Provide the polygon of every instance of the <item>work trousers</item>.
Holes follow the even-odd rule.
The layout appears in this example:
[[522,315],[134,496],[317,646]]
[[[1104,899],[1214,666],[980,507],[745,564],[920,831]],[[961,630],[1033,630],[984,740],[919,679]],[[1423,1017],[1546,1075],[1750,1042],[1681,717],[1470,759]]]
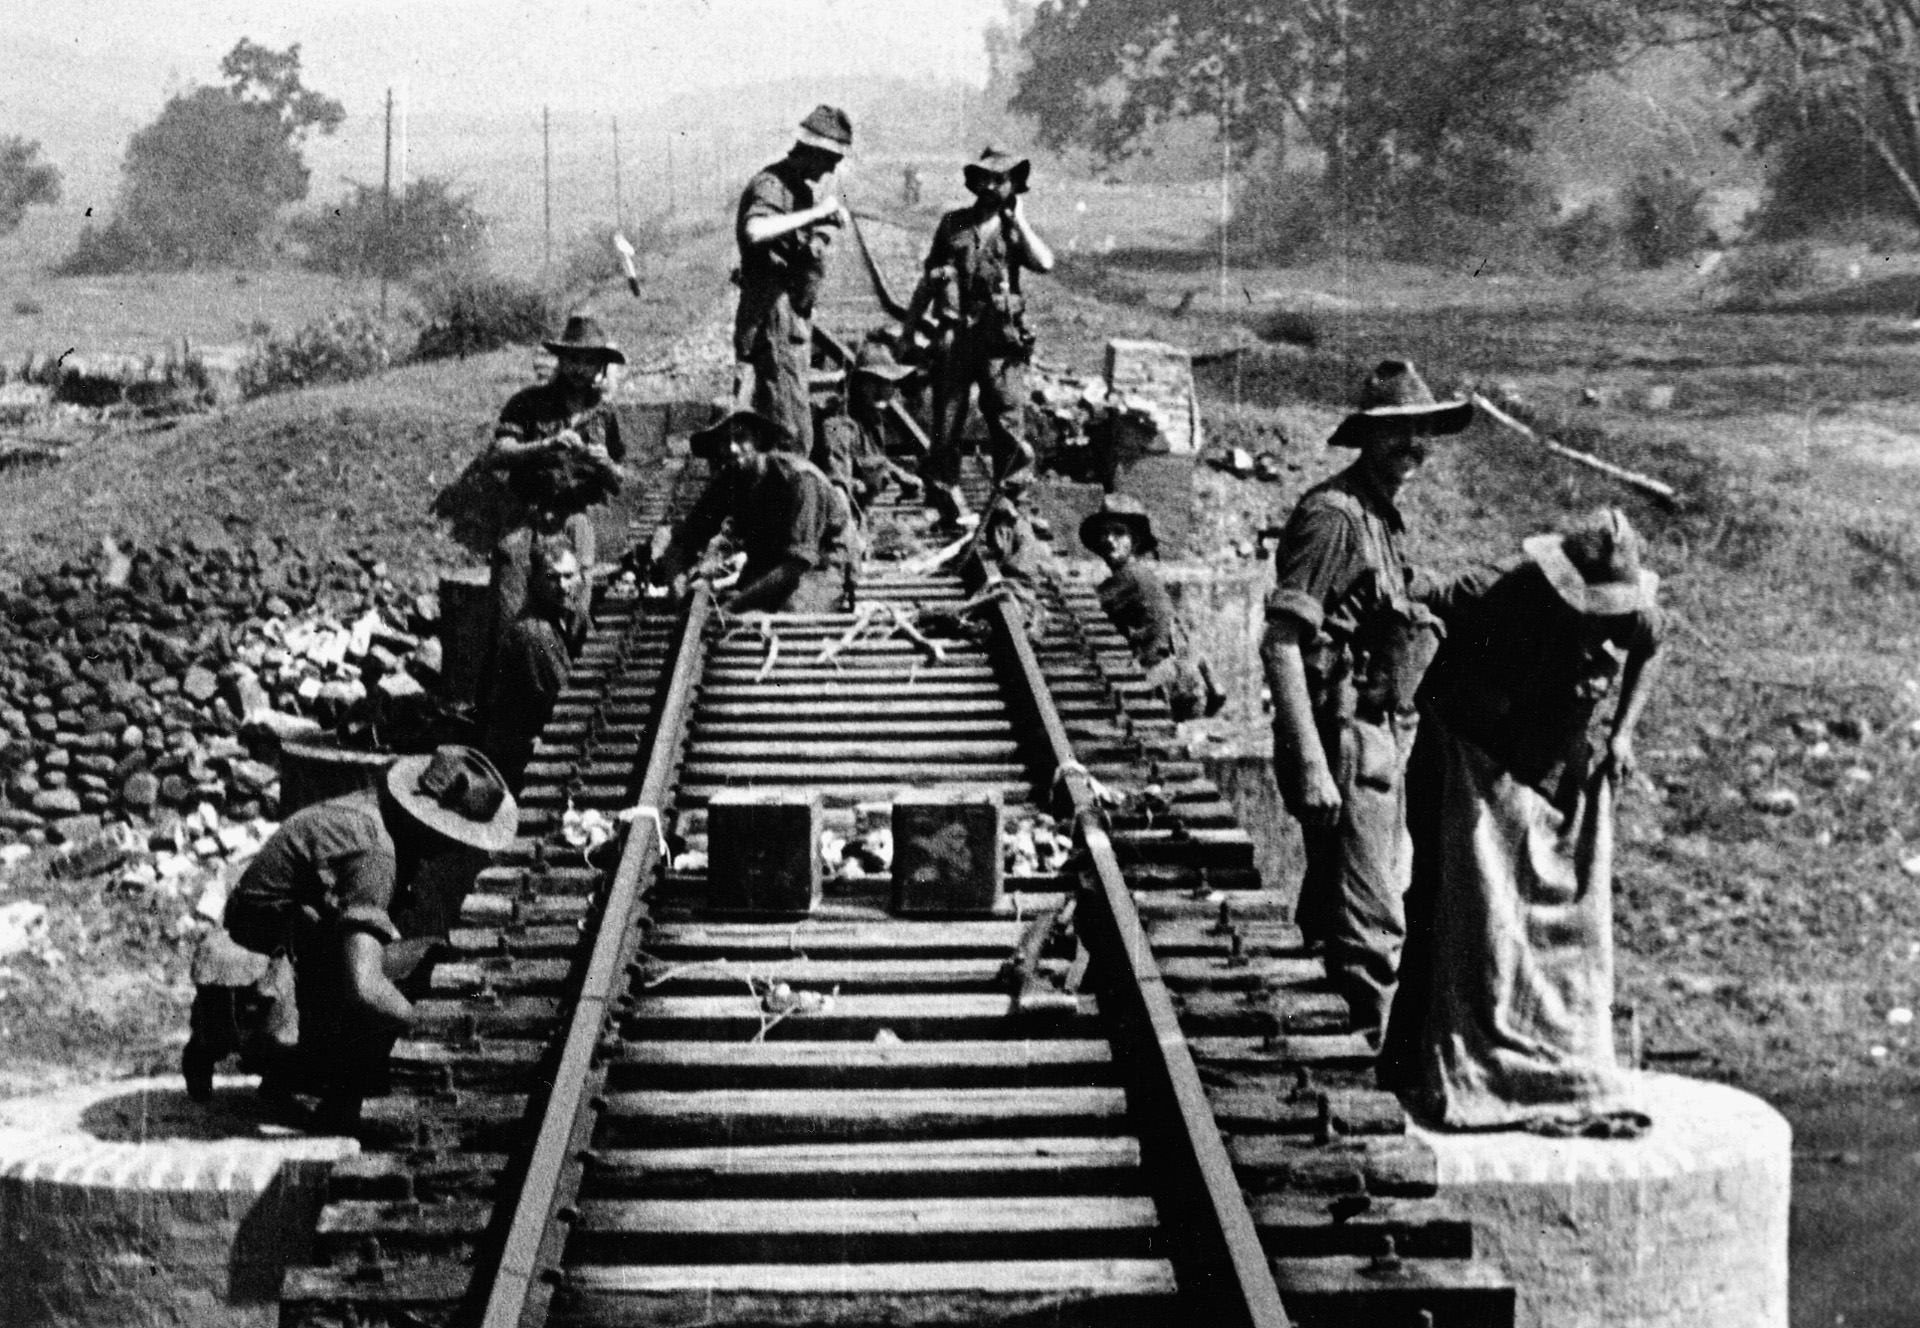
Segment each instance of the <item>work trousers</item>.
[[[1417,715],[1376,720],[1330,717],[1319,722],[1320,736],[1342,798],[1340,818],[1332,827],[1302,827],[1306,863],[1295,918],[1306,940],[1322,944],[1327,975],[1350,1006],[1354,1031],[1381,1045],[1395,992],[1400,959],[1407,932],[1405,901],[1411,878],[1412,848],[1407,821],[1406,772],[1417,729]],[[1280,772],[1281,787],[1291,787],[1289,774]]]
[[746,407],[780,424],[791,438],[785,449],[804,457],[812,454],[813,438],[809,376],[811,357],[811,330],[805,319],[790,320],[797,333],[783,331],[778,323],[756,339],[751,357],[735,365],[734,408]]
[[929,485],[957,503],[970,394],[977,387],[980,412],[986,424],[996,481],[1031,470],[1035,456],[1025,437],[1024,409],[1028,394],[1025,358],[989,352],[978,333],[959,333],[937,360],[934,378],[934,442],[921,473]]
[[574,554],[582,573],[580,595],[573,608],[584,613],[590,608],[591,583],[588,573],[597,556],[597,535],[592,517],[587,513],[575,513],[555,532],[537,532],[532,523],[524,521],[507,531],[496,543],[490,555],[490,625],[486,656],[478,691],[484,715],[491,706],[490,692],[497,662],[498,646],[510,626],[519,618],[527,601],[533,543],[543,533],[558,534]]

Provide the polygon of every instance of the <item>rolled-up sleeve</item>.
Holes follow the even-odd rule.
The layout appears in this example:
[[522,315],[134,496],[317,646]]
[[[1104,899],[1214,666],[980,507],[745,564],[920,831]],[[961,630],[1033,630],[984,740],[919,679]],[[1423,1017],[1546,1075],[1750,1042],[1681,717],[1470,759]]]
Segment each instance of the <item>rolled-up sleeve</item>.
[[1326,504],[1310,503],[1297,508],[1284,529],[1275,556],[1277,581],[1266,597],[1265,609],[1268,620],[1279,618],[1295,620],[1312,632],[1320,630],[1327,605],[1346,592],[1356,577],[1366,569],[1363,544],[1350,516]]
[[400,939],[400,934],[390,915],[396,881],[396,862],[392,855],[370,847],[361,851],[344,854],[328,863],[329,877],[328,901],[336,911],[340,924],[347,929],[366,931],[384,944]]

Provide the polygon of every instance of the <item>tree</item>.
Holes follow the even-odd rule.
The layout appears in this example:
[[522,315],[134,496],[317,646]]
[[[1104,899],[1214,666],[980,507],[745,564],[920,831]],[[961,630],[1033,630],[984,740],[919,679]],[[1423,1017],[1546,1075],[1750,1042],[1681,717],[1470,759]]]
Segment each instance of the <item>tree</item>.
[[84,231],[75,258],[100,253],[109,265],[173,268],[232,261],[259,251],[280,208],[306,198],[310,176],[299,150],[311,132],[330,133],[345,119],[341,104],[304,88],[299,79],[299,45],[277,53],[243,38],[221,63],[226,87],[198,87],[169,100],[157,120],[131,138],[123,165],[123,184],[116,217],[102,235]]
[[295,234],[307,244],[309,265],[339,275],[384,275],[395,278],[471,258],[485,241],[486,221],[474,206],[472,194],[456,192],[449,180],[423,176],[410,182],[388,207],[380,187],[354,183],[348,196],[337,206],[295,222]]
[[1483,214],[1506,207],[1519,177],[1511,159],[1530,147],[1534,122],[1567,97],[1579,77],[1617,66],[1660,31],[1655,16],[1635,0],[1349,0],[1045,0],[1034,13],[1023,44],[1030,60],[1012,106],[1037,120],[1041,140],[1056,148],[1077,142],[1112,160],[1136,149],[1152,126],[1174,117],[1213,115],[1243,158],[1257,150],[1281,150],[1295,129],[1325,156],[1327,185],[1350,216],[1379,217],[1409,195]]
[[20,225],[28,207],[38,204],[58,203],[61,194],[60,172],[50,164],[37,160],[40,144],[17,136],[0,137],[0,235],[10,234]]
[[1786,210],[1809,222],[1825,203],[1830,218],[1864,202],[1920,222],[1920,35],[1920,7],[1911,0],[1827,0],[1816,6],[1801,0],[1689,0],[1688,11],[1748,91],[1757,91],[1753,115],[1757,146],[1777,150],[1770,210]]

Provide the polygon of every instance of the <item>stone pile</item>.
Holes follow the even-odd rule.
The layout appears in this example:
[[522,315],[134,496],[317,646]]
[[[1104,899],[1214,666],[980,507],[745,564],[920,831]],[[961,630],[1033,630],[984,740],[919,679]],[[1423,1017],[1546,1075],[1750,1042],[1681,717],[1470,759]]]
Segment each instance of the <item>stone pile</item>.
[[15,590],[0,591],[0,843],[92,840],[111,821],[168,822],[206,806],[226,821],[250,822],[277,809],[279,742],[329,727],[364,728],[406,707],[430,705],[426,688],[437,673],[436,602],[395,585],[374,555],[305,557],[280,540],[262,539],[246,547],[175,544],[131,552],[107,545],[95,559],[24,578]]

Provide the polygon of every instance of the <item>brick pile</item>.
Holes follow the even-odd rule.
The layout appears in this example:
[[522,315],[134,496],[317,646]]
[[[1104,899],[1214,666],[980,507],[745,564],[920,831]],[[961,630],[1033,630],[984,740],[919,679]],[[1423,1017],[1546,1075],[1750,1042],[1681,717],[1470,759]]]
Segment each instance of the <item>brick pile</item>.
[[55,843],[91,838],[111,822],[162,824],[206,807],[231,822],[273,814],[278,796],[279,741],[330,727],[365,730],[408,710],[432,706],[427,690],[438,670],[434,597],[397,586],[373,555],[306,558],[276,539],[243,547],[204,547],[189,541],[129,552],[109,546],[94,560],[27,577],[0,597],[0,842]]

